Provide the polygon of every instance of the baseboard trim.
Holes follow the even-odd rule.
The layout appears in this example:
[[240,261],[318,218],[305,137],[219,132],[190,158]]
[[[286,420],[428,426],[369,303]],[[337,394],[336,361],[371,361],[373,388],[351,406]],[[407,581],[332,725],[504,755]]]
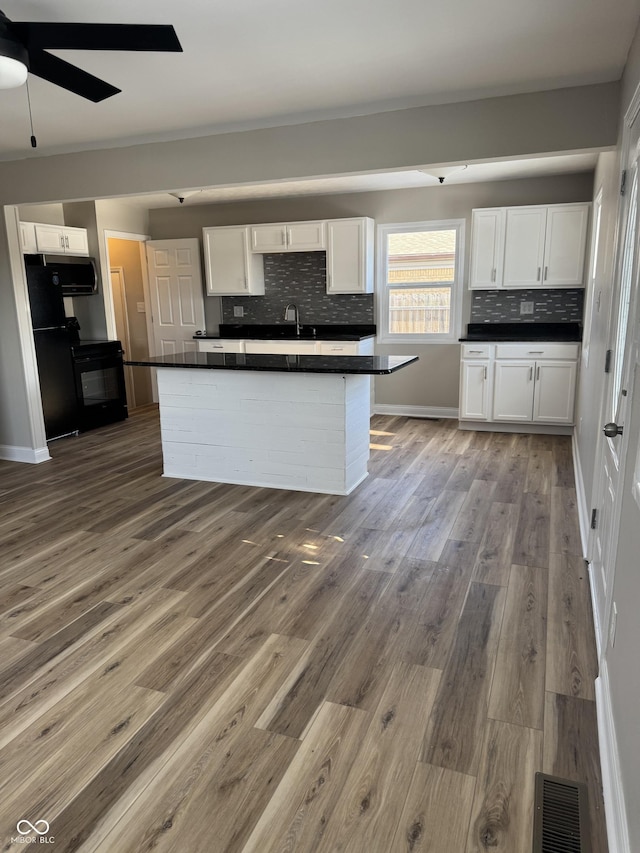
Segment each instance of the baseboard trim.
[[47,447],[33,449],[25,447],[5,445],[0,445],[0,459],[7,461],[26,463],[33,464],[38,464],[50,460],[51,458]]
[[574,469],[574,473],[580,532],[583,556],[588,560],[588,549],[590,522],[589,513],[578,447],[576,432],[574,430],[572,438],[572,454]]
[[431,418],[458,419],[458,408],[448,407],[439,407],[385,404],[374,404],[373,409],[373,413],[382,415],[416,417],[417,418]]
[[482,421],[460,420],[459,425],[459,429],[464,430],[528,434],[571,435],[573,427],[569,426],[523,423],[511,423],[495,421]]
[[631,853],[629,841],[627,817],[620,769],[614,720],[610,697],[610,689],[606,659],[601,659],[599,677],[595,680],[597,718],[603,790],[609,849],[610,853]]

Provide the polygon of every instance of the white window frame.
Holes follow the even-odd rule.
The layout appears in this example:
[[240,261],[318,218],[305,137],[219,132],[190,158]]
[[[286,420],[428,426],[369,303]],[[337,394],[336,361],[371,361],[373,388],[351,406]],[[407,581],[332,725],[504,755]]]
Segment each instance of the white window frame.
[[[420,222],[386,224],[377,226],[377,273],[376,278],[378,339],[380,343],[428,344],[435,343],[456,343],[461,335],[464,263],[465,218],[450,220],[432,220]],[[388,261],[387,254],[388,234],[438,230],[456,230],[455,277],[451,285],[451,308],[450,312],[451,322],[449,334],[391,334],[388,327],[389,307],[389,288],[387,284]],[[434,283],[433,287],[442,286]]]

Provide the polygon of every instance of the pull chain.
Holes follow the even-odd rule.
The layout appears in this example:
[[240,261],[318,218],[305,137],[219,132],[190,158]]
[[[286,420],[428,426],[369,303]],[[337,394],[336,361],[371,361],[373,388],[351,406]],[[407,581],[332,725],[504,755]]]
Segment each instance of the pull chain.
[[31,144],[32,148],[37,148],[37,142],[36,138],[34,134],[32,113],[31,106],[29,89],[28,80],[26,86],[30,122],[31,132]]

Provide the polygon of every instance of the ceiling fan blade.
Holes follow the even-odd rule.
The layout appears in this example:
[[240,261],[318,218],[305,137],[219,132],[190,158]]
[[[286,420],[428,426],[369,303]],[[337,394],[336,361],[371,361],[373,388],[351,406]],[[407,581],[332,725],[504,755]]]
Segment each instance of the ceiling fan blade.
[[12,22],[10,26],[11,30],[29,50],[40,49],[64,49],[181,52],[182,48],[172,25],[152,25],[73,23]]
[[31,73],[82,97],[97,103],[122,91],[77,67],[41,50],[30,51],[29,58],[29,69]]

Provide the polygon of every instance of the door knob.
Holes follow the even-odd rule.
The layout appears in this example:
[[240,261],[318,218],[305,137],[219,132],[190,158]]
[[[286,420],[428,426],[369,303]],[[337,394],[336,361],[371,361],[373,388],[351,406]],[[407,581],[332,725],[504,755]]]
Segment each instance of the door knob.
[[610,422],[605,425],[603,431],[607,437],[612,438],[623,434],[623,427],[618,425],[614,422]]

